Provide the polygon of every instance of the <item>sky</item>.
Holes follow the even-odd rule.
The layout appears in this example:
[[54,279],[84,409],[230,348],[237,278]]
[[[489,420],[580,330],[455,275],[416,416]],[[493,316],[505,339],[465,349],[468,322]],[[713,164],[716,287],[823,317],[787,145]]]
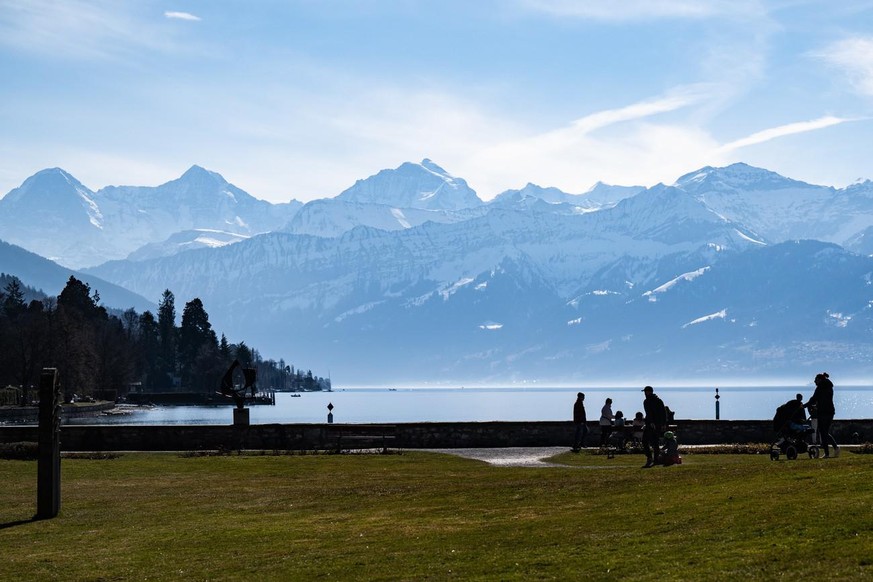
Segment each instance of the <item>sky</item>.
[[803,181],[840,187],[873,176],[873,0],[810,1],[702,0],[444,0],[170,0],[0,0],[0,195],[41,169],[60,166],[94,190],[109,185],[158,185],[178,177],[194,163],[215,171],[256,197],[274,202],[330,197],[382,169],[429,158],[465,181],[485,200],[529,182],[581,194],[597,183],[652,186],[706,166],[723,166],[740,160]]

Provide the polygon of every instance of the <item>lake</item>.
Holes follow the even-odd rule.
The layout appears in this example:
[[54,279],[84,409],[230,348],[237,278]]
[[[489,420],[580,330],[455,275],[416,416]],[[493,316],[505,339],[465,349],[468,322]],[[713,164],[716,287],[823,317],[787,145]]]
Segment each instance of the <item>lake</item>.
[[[326,421],[329,403],[333,404],[334,423],[468,422],[473,421],[557,421],[570,419],[578,388],[432,388],[398,389],[349,389],[326,392],[301,393],[297,398],[288,393],[276,394],[276,406],[260,405],[251,407],[251,424],[282,423],[320,423]],[[720,387],[720,418],[724,420],[771,420],[777,406],[793,398],[798,391],[808,398],[814,389],[810,387]],[[70,419],[66,424],[232,424],[231,406],[157,406],[136,408],[128,415]],[[656,392],[675,413],[677,419],[715,419],[715,388],[656,388]],[[633,388],[581,389],[586,395],[586,408],[589,420],[597,421],[606,397],[613,398],[613,411],[621,410],[628,419],[642,409],[643,395],[638,387]],[[838,419],[873,418],[873,386],[836,388],[835,399]]]

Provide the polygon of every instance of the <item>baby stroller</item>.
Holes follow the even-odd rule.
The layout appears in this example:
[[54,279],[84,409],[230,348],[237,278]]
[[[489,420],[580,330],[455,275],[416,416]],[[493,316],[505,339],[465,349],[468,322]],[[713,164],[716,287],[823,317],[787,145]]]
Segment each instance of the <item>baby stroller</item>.
[[770,455],[771,460],[778,460],[781,454],[785,455],[788,460],[795,460],[799,454],[808,454],[809,458],[814,459],[819,457],[819,447],[811,442],[815,431],[807,421],[800,422],[794,416],[800,403],[795,400],[778,407],[773,420],[774,429],[777,434],[777,439],[771,444]]

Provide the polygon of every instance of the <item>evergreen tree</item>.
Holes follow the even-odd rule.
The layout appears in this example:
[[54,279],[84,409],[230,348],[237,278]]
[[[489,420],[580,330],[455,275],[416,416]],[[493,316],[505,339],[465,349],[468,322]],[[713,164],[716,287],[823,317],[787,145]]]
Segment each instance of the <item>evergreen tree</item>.
[[19,279],[13,278],[6,286],[2,295],[2,303],[6,316],[12,321],[25,311],[26,307],[23,290]]
[[55,330],[57,349],[58,368],[66,401],[74,395],[92,394],[97,387],[95,372],[98,366],[96,327],[98,322],[105,313],[100,311],[91,294],[90,286],[71,276],[58,298],[57,326]]
[[183,311],[181,328],[179,335],[179,359],[183,385],[189,388],[197,386],[204,388],[207,383],[204,377],[211,373],[218,362],[218,343],[201,300],[196,298],[187,303]]
[[173,379],[177,374],[177,329],[175,323],[176,316],[175,307],[175,298],[172,292],[167,288],[163,293],[158,309],[158,326],[160,342],[160,347],[158,364],[159,376],[156,380],[157,387],[164,389],[173,387]]
[[140,381],[144,389],[148,391],[154,391],[165,386],[158,383],[160,376],[160,335],[158,323],[151,311],[145,311],[139,318],[137,338],[138,342]]
[[230,345],[225,335],[222,332],[219,344],[219,354],[223,362],[229,365],[232,361],[231,354],[232,356]]
[[240,342],[236,347],[234,351],[234,355],[235,359],[239,360],[243,367],[247,367],[251,366],[253,361],[251,349],[243,342]]

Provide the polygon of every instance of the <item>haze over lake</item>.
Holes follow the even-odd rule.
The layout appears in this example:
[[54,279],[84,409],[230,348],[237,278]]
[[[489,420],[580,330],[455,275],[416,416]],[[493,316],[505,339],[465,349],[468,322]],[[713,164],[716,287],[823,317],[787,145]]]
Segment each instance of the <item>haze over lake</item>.
[[[251,422],[255,424],[278,423],[320,423],[326,421],[328,403],[333,404],[334,423],[517,421],[558,421],[571,419],[577,388],[493,388],[381,389],[370,388],[304,393],[297,397],[285,392],[276,395],[276,406],[251,406]],[[157,406],[137,409],[128,415],[72,419],[67,424],[232,424],[231,406]],[[725,420],[770,419],[778,406],[801,392],[806,399],[813,393],[810,387],[789,387],[743,388],[720,387],[720,417]],[[675,413],[677,419],[715,419],[715,388],[687,388],[657,388],[656,392]],[[620,410],[629,418],[642,409],[643,396],[638,387],[627,388],[594,389],[582,388],[586,395],[586,407],[589,420],[596,421],[606,397],[613,398],[613,411]],[[873,417],[873,386],[836,388],[837,420]]]

